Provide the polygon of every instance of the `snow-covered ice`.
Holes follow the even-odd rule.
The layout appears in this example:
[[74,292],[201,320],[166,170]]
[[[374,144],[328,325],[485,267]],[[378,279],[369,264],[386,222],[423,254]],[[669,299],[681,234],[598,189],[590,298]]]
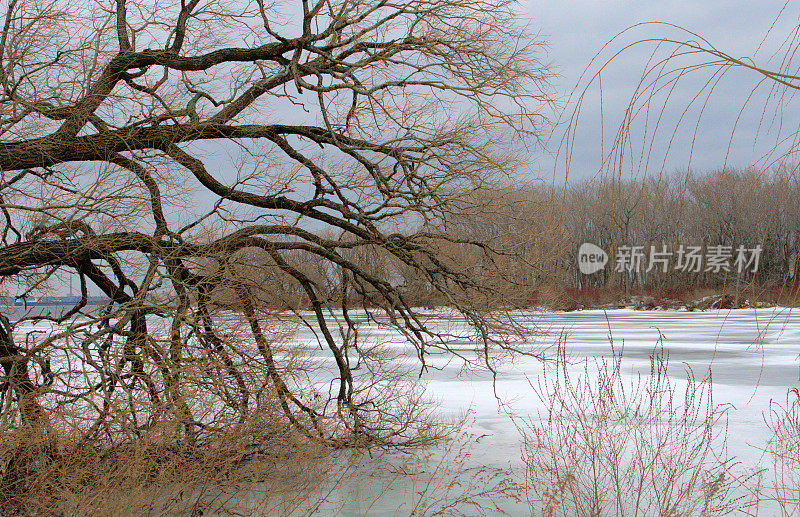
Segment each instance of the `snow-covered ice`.
[[[676,311],[594,310],[567,312],[521,312],[518,317],[540,330],[528,345],[535,349],[545,348],[563,339],[567,354],[576,364],[572,373],[579,376],[583,371],[582,359],[612,356],[612,347],[622,354],[623,373],[631,380],[650,371],[650,356],[660,350],[669,358],[669,374],[675,386],[684,386],[689,367],[698,381],[711,374],[714,403],[729,406],[726,418],[728,454],[737,458],[742,468],[753,469],[762,467],[762,450],[769,436],[763,415],[771,400],[784,401],[788,390],[800,386],[800,313],[783,307],[699,312]],[[508,413],[520,418],[536,420],[543,407],[532,387],[543,372],[543,365],[537,358],[522,356],[503,364],[495,380],[488,372],[461,372],[461,364],[445,356],[429,358],[428,362],[439,369],[429,369],[423,376],[427,383],[427,393],[437,401],[440,414],[455,416],[471,410],[474,420],[471,431],[483,437],[471,461],[476,464],[504,468],[522,469],[520,435]],[[402,339],[385,329],[366,326],[360,332],[371,340],[381,341],[403,349]],[[311,332],[307,330],[296,337],[298,342],[316,343]],[[450,318],[445,318],[440,325],[458,325]],[[413,356],[412,350],[408,350],[409,361]]]

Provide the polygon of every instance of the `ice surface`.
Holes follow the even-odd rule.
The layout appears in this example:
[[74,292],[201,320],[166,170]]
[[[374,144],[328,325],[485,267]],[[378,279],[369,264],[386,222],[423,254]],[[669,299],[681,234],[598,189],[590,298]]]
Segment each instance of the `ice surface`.
[[[579,376],[584,370],[580,360],[612,356],[612,347],[623,356],[623,371],[630,381],[649,372],[652,353],[660,351],[668,356],[673,385],[683,387],[689,368],[698,380],[711,376],[715,403],[729,406],[727,417],[720,425],[727,425],[728,454],[737,458],[745,470],[766,467],[761,452],[769,436],[763,415],[771,400],[784,401],[788,389],[800,386],[800,314],[783,307],[700,312],[675,311],[595,310],[568,312],[528,312],[518,316],[540,332],[528,345],[536,351],[563,340],[567,354],[576,364],[571,373]],[[521,437],[508,413],[520,419],[537,419],[544,408],[532,388],[543,371],[542,362],[532,357],[519,357],[501,367],[495,380],[488,372],[461,372],[460,363],[445,356],[430,358],[429,363],[439,368],[428,370],[423,377],[428,382],[428,394],[437,400],[440,414],[454,416],[470,411],[475,419],[471,431],[483,436],[470,461],[474,464],[521,471]],[[403,349],[403,339],[386,330],[365,325],[360,332],[372,339]],[[298,342],[313,343],[313,333],[297,336]],[[440,325],[457,326],[459,322],[449,318]],[[379,515],[382,504],[372,507]],[[390,499],[384,510],[393,504]]]

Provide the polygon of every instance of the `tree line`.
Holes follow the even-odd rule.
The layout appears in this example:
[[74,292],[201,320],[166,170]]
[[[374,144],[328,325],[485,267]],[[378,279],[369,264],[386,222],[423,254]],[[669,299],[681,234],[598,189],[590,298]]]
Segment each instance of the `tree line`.
[[[755,298],[779,288],[790,292],[798,279],[798,247],[800,243],[800,184],[796,175],[797,166],[780,166],[765,171],[752,168],[724,168],[708,171],[677,171],[657,177],[609,180],[595,178],[550,185],[535,183],[478,189],[470,194],[471,209],[443,221],[425,223],[453,240],[437,245],[450,266],[471,276],[494,293],[485,303],[531,306],[568,291],[606,290],[628,295],[644,292],[680,293],[697,290],[732,291]],[[397,261],[378,247],[360,247],[350,250],[350,260],[398,288],[411,303],[418,306],[448,305],[426,275]],[[342,278],[338,272],[298,252],[292,259],[297,266],[331,298],[341,302]],[[591,243],[608,253],[606,266],[590,275],[580,272],[578,250],[583,243]],[[273,294],[285,289],[287,282],[278,275],[264,280],[265,290]],[[303,292],[286,292],[278,302],[287,306],[303,306]],[[347,299],[349,305],[369,305],[374,294],[364,289]],[[484,243],[486,249],[460,243]]]

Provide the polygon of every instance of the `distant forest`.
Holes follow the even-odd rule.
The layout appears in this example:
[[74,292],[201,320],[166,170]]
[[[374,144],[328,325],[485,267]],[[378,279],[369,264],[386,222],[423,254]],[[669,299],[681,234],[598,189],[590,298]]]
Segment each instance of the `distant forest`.
[[[477,289],[487,285],[486,304],[520,307],[542,305],[557,308],[576,308],[624,301],[638,295],[686,301],[705,295],[727,293],[745,301],[792,304],[797,295],[800,236],[800,187],[794,166],[764,171],[730,168],[705,172],[687,171],[643,179],[589,179],[560,185],[476,186],[444,229],[437,220],[420,223],[434,230],[444,230],[454,238],[443,256],[474,280]],[[347,257],[389,285],[398,286],[406,301],[419,306],[449,305],[452,301],[441,299],[429,278],[398,263],[376,246],[353,246]],[[355,306],[368,305],[375,293],[351,290],[347,300],[340,300],[344,280],[339,273],[298,249],[289,259],[332,300]],[[286,273],[269,264],[254,264],[255,256],[240,264],[264,286],[265,301],[276,309],[306,306],[305,293],[281,277]],[[588,276],[579,272],[576,251],[586,241],[606,250],[610,258],[604,269]],[[642,262],[622,266],[617,263],[620,248],[638,251]],[[488,247],[483,251],[458,243],[461,239],[483,241]],[[738,264],[740,250],[745,250],[746,263]],[[657,261],[650,267],[651,251],[657,251]],[[216,299],[224,306],[225,294],[218,291]],[[693,265],[689,259],[692,253],[701,260]],[[403,239],[402,230],[392,237]]]

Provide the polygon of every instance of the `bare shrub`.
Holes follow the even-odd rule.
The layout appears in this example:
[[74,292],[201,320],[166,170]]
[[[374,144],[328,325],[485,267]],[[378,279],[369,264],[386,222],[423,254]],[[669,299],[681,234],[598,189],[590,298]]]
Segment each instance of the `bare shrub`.
[[734,482],[728,471],[729,463],[724,454],[725,441],[721,429],[724,410],[713,404],[710,380],[699,382],[687,371],[686,387],[682,389],[668,377],[668,360],[662,354],[651,357],[651,374],[626,381],[622,368],[622,352],[615,352],[612,357],[586,361],[580,375],[574,375],[562,349],[555,369],[547,370],[535,390],[546,409],[540,420],[532,420],[523,428],[527,494],[532,512],[547,515],[709,515],[724,512],[731,507]]
[[784,403],[772,401],[764,419],[772,433],[764,451],[766,458],[766,468],[754,493],[757,505],[781,516],[800,515],[800,392],[795,388],[788,392]]

